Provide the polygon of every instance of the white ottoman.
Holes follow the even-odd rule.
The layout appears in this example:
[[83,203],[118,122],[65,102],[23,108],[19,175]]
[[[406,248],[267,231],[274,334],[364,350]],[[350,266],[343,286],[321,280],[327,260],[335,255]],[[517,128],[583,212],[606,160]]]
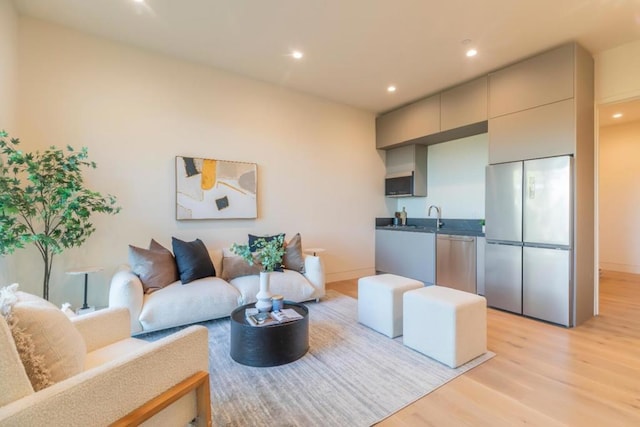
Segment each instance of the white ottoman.
[[402,335],[403,325],[403,294],[407,291],[424,287],[423,282],[391,274],[378,275],[360,278],[358,282],[358,321],[363,324],[375,330],[392,338]]
[[404,296],[404,311],[403,344],[449,366],[455,368],[485,353],[486,349],[486,301],[484,297],[450,288],[438,286],[430,286],[425,288],[406,292]]

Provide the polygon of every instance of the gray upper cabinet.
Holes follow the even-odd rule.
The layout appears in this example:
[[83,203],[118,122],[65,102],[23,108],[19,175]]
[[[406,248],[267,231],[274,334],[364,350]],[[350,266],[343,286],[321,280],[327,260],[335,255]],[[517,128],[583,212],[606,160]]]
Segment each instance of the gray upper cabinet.
[[421,100],[377,117],[376,122],[376,148],[387,148],[418,138],[435,133],[440,132],[440,94]]
[[492,118],[571,98],[574,96],[574,62],[575,45],[570,43],[534,57],[489,74],[489,117]]
[[487,110],[487,77],[485,76],[445,91],[441,93],[441,131],[444,131],[479,122],[486,121],[488,117]]
[[386,178],[393,178],[399,176],[405,176],[413,174],[413,194],[410,196],[419,197],[423,197],[427,195],[427,146],[412,144],[387,150],[385,162],[386,166]]
[[553,156],[573,154],[575,150],[576,128],[574,98],[495,118],[489,119],[489,163],[491,164]]

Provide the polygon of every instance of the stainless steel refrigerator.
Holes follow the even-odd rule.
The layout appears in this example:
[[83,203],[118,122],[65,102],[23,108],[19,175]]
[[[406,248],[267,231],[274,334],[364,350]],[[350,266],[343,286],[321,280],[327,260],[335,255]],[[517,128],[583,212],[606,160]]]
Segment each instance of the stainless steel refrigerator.
[[555,157],[491,165],[486,169],[486,206],[485,295],[489,306],[567,326],[572,326],[572,282],[573,237],[572,156]]

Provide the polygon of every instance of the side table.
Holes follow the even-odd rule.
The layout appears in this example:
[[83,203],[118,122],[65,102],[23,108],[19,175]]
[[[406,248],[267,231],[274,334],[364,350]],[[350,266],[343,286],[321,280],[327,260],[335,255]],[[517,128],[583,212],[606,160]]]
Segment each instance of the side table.
[[90,266],[88,267],[84,267],[73,269],[67,270],[65,274],[74,275],[79,275],[84,274],[84,299],[83,306],[76,311],[77,314],[81,314],[94,311],[96,307],[87,305],[88,278],[88,274],[98,272],[103,270],[104,267]]
[[252,326],[246,319],[245,312],[247,308],[253,308],[255,304],[249,304],[237,308],[230,314],[230,355],[233,360],[244,365],[256,367],[267,367],[283,365],[294,361],[305,355],[309,348],[309,313],[307,307],[300,303],[284,302],[284,308],[292,308],[301,315],[302,319],[281,323],[276,323],[264,326]]
[[303,252],[310,254],[311,254],[314,256],[318,256],[318,254],[325,252],[325,249],[323,248],[308,248],[303,250]]

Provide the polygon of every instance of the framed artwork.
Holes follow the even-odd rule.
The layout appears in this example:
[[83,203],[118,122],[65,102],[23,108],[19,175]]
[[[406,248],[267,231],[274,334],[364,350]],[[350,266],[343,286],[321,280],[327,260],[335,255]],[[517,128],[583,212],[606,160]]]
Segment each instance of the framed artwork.
[[257,164],[240,162],[176,156],[176,219],[180,220],[197,219],[238,219],[257,218]]

